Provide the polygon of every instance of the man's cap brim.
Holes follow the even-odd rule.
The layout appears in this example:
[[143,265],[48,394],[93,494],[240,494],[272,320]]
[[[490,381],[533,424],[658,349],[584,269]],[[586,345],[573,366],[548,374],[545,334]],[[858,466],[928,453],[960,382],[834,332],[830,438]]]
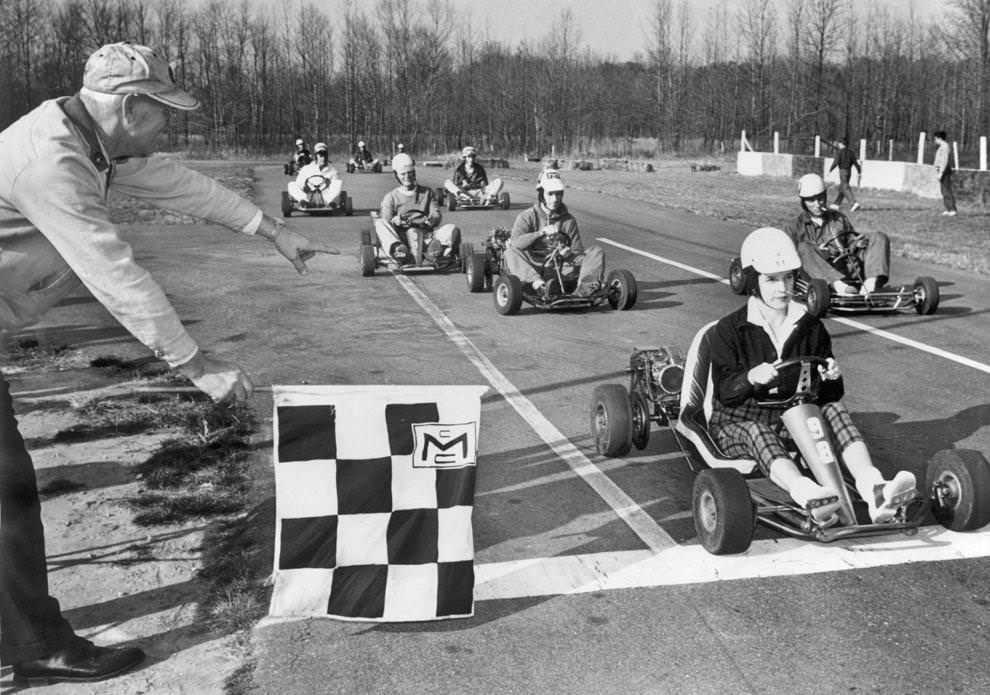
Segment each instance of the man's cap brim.
[[199,100],[182,90],[177,89],[169,91],[146,95],[172,108],[189,111],[197,109],[201,106]]

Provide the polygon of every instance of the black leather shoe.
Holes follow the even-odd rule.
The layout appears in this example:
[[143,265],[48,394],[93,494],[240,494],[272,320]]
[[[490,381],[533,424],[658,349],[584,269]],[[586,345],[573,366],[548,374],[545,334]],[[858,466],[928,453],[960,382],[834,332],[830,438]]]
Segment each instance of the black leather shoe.
[[114,648],[97,646],[85,640],[80,640],[69,648],[55,653],[46,658],[24,662],[13,666],[13,681],[21,685],[41,685],[62,682],[85,682],[98,681],[118,675],[142,662],[145,658],[145,654],[140,648],[134,647]]

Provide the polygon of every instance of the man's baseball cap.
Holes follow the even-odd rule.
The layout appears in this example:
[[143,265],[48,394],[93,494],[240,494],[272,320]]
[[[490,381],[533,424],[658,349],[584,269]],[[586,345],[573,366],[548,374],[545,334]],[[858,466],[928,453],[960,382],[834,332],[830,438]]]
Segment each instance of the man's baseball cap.
[[194,110],[200,106],[199,100],[178,87],[170,64],[149,47],[125,42],[106,44],[90,56],[84,69],[83,86],[92,91],[109,94],[141,94],[146,95],[170,107],[183,110]]

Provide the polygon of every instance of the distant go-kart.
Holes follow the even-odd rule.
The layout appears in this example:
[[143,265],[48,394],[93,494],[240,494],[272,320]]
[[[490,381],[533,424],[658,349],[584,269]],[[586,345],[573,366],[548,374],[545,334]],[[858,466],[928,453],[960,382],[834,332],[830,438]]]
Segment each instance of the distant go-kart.
[[[830,310],[840,312],[889,312],[912,308],[919,314],[928,315],[935,313],[939,304],[940,296],[938,283],[930,276],[919,276],[911,287],[886,284],[865,295],[861,291],[865,277],[861,253],[866,245],[866,236],[855,234],[845,243],[836,236],[821,245],[822,250],[829,254],[829,263],[844,274],[844,282],[854,288],[856,294],[841,294],[835,291],[826,280],[819,278],[810,278],[803,272],[799,273],[794,284],[795,297],[806,304],[808,312],[817,317],[822,317]],[[745,294],[741,259],[735,256],[730,262],[728,278],[731,289],[737,294]]]
[[398,228],[389,221],[382,218],[378,212],[371,211],[372,228],[361,231],[359,257],[362,276],[368,277],[374,274],[378,267],[408,273],[463,270],[461,253],[456,249],[449,255],[431,255],[429,248],[434,237],[432,228],[428,225],[424,216],[418,213],[404,215],[402,225]]
[[542,310],[557,310],[595,307],[607,302],[613,309],[628,310],[634,306],[638,295],[637,283],[632,273],[624,269],[614,269],[607,274],[604,282],[591,293],[584,295],[577,294],[578,276],[577,268],[571,268],[562,254],[563,249],[570,246],[565,234],[559,233],[553,250],[543,263],[542,274],[547,283],[548,291],[534,292],[529,284],[525,284],[516,276],[508,272],[504,255],[510,232],[502,228],[496,228],[485,242],[482,249],[475,251],[471,244],[462,244],[465,271],[470,292],[477,292],[492,288],[495,307],[498,313],[504,315],[516,315],[524,302]]
[[360,159],[351,158],[346,166],[347,173],[382,173],[383,169],[382,162],[376,159],[370,162]]
[[314,174],[306,178],[303,187],[303,191],[307,196],[304,200],[299,201],[292,197],[288,191],[282,191],[281,208],[283,216],[287,218],[295,212],[326,215],[333,214],[353,215],[353,199],[342,189],[335,197],[328,199],[332,180],[321,174]]
[[504,210],[510,209],[511,202],[509,193],[503,190],[494,195],[486,193],[483,189],[478,189],[466,191],[462,190],[455,194],[441,186],[434,190],[440,205],[446,205],[449,211],[453,211],[459,208],[466,210],[487,209],[493,209],[498,208]]
[[822,379],[816,367],[825,360],[812,356],[792,358],[776,365],[781,375],[781,399],[762,405],[781,409],[785,439],[798,466],[822,484],[839,491],[840,509],[835,524],[819,524],[809,511],[797,505],[784,490],[762,475],[754,459],[733,459],[722,452],[709,431],[708,416],[712,399],[710,345],[714,322],[702,328],[693,341],[686,360],[668,347],[634,349],[629,360],[629,388],[610,383],[596,387],[591,400],[590,427],[597,452],[607,457],[624,456],[633,444],[642,451],[648,445],[652,423],[669,427],[690,468],[696,473],[693,489],[692,513],[699,542],[712,554],[738,553],[749,549],[757,522],[794,537],[825,542],[850,537],[902,532],[912,535],[930,512],[939,523],[954,531],[976,530],[990,523],[990,465],[981,454],[950,449],[937,452],[926,464],[925,484],[913,499],[907,499],[890,523],[873,523],[851,477],[840,467],[831,435],[814,400]]

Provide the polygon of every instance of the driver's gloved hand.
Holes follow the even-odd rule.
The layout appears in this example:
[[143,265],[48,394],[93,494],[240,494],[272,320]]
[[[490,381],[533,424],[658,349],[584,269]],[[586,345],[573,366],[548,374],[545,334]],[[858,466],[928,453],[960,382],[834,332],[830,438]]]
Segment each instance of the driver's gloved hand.
[[827,366],[818,366],[818,370],[824,380],[838,380],[841,376],[841,372],[835,358],[827,358]]
[[390,221],[393,226],[402,226],[404,222],[400,215],[397,214],[392,217]]
[[778,374],[777,370],[771,363],[763,363],[751,369],[747,374],[747,378],[750,383],[755,386],[767,385],[777,378]]

